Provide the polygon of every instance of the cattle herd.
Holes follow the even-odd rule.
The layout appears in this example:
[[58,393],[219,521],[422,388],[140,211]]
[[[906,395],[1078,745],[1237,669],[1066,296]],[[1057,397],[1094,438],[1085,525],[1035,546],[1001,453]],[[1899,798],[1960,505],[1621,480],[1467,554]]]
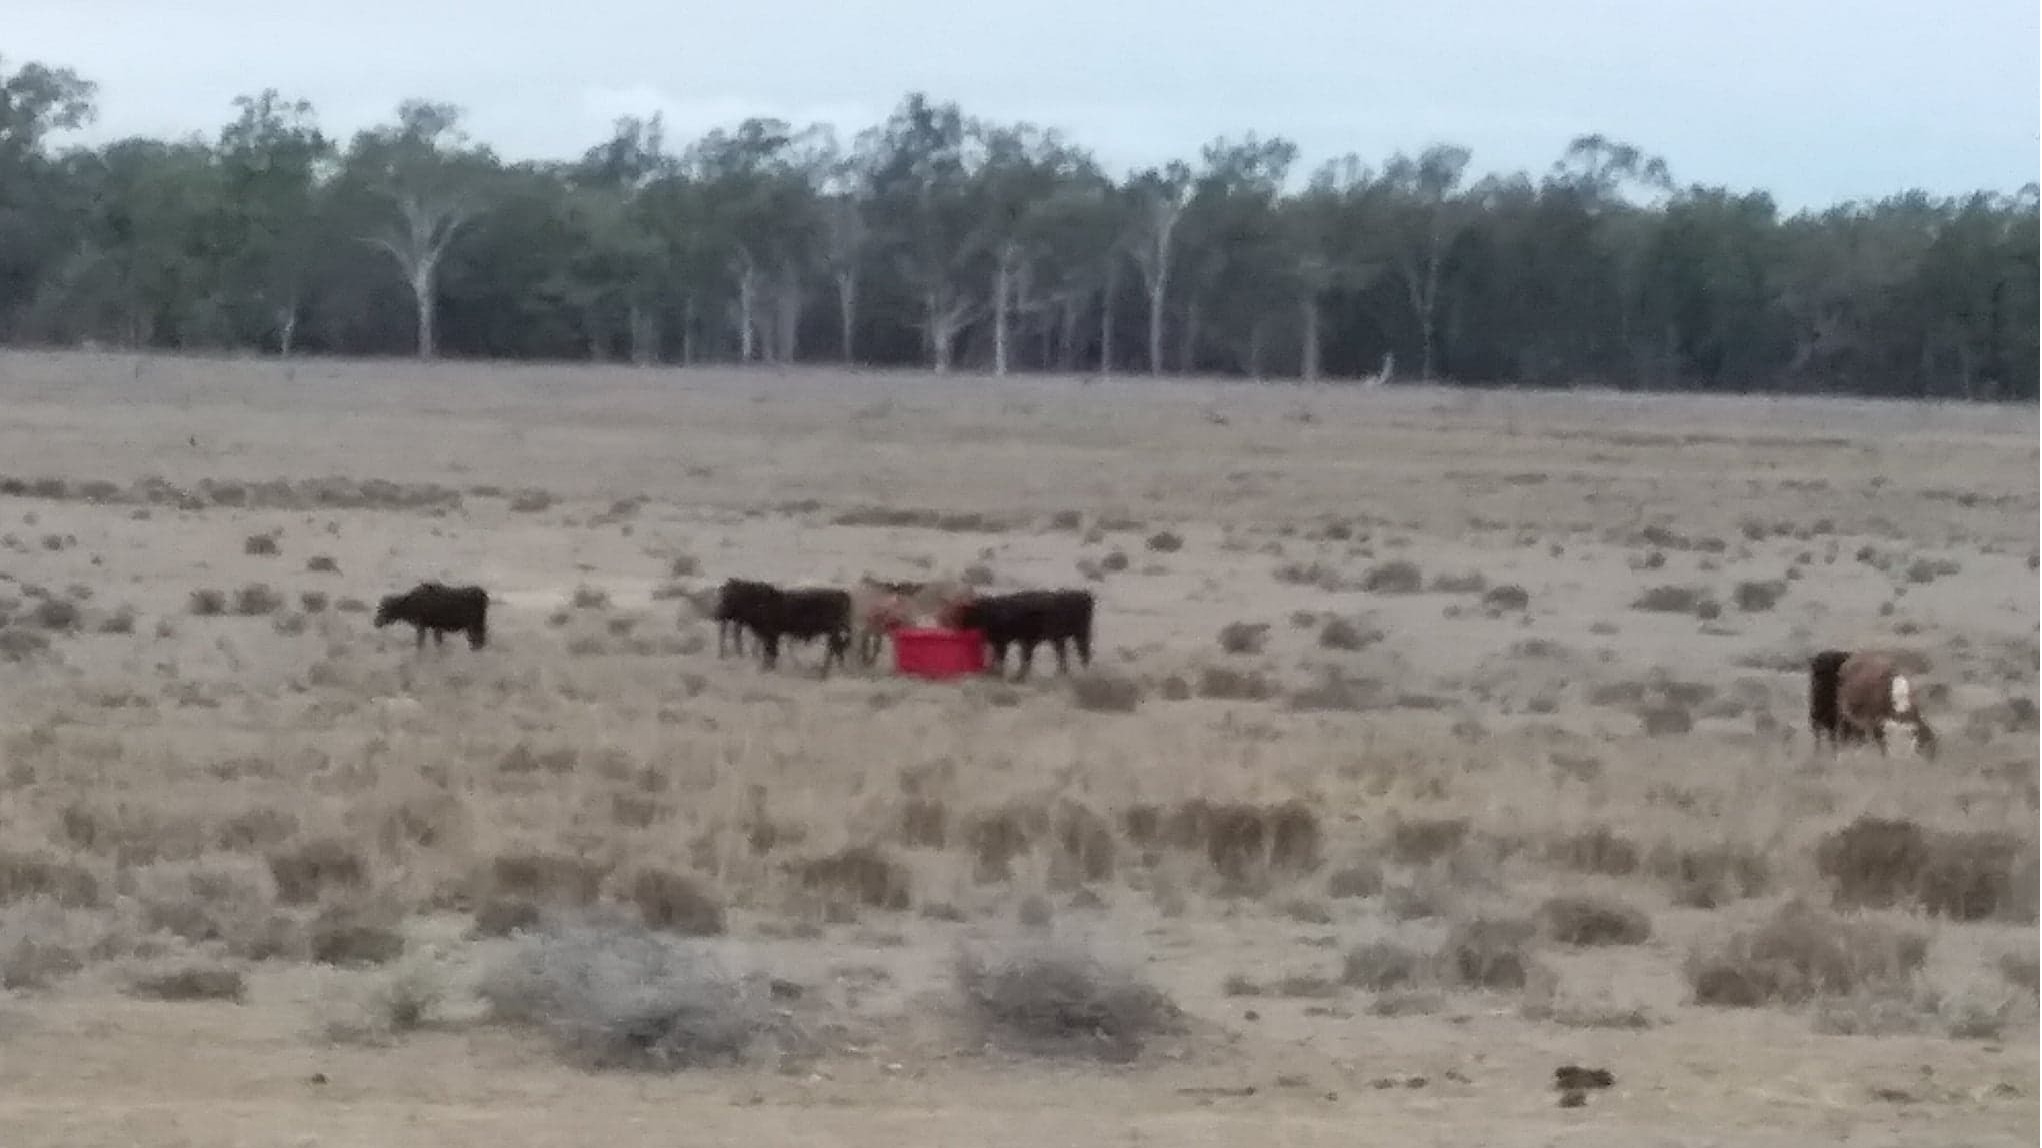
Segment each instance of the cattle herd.
[[[765,669],[777,666],[782,640],[826,643],[820,674],[826,677],[832,665],[843,666],[854,652],[864,666],[874,665],[889,636],[903,628],[929,624],[976,633],[990,651],[989,672],[1004,673],[1007,650],[1019,647],[1018,680],[1028,677],[1036,647],[1047,642],[1053,647],[1060,672],[1068,672],[1068,649],[1074,647],[1081,665],[1091,665],[1095,600],[1091,591],[1063,589],[981,594],[958,582],[888,582],[865,577],[850,589],[815,587],[785,588],[766,582],[728,578],[718,590],[712,613],[718,629],[718,657],[744,653],[744,634],[750,632]],[[439,646],[449,632],[465,633],[473,650],[486,645],[489,596],[482,587],[423,582],[406,592],[382,597],[374,618],[376,628],[399,622],[414,626],[417,646],[422,647],[429,632]]]
[[[928,624],[977,633],[990,652],[986,672],[1004,675],[1007,650],[1019,646],[1018,680],[1028,676],[1036,647],[1046,642],[1055,650],[1059,672],[1068,672],[1067,643],[1086,667],[1091,663],[1095,598],[1088,590],[1032,590],[982,595],[957,582],[887,582],[864,577],[851,589],[813,587],[785,588],[766,582],[729,578],[719,588],[711,613],[718,627],[718,657],[744,653],[744,634],[750,632],[764,668],[775,668],[783,639],[826,642],[821,674],[826,678],[832,665],[843,666],[854,652],[863,666],[874,665],[889,635],[905,627]],[[1915,752],[1932,758],[1937,738],[1917,706],[1915,686],[1890,654],[1874,651],[1823,650],[1810,657],[1808,678],[1809,724],[1815,743],[1835,748],[1871,741],[1884,753],[1893,730],[1907,729]],[[378,629],[395,622],[412,624],[420,648],[429,632],[441,646],[447,632],[464,632],[473,650],[486,645],[489,598],[483,587],[424,582],[407,592],[382,597],[373,622]]]

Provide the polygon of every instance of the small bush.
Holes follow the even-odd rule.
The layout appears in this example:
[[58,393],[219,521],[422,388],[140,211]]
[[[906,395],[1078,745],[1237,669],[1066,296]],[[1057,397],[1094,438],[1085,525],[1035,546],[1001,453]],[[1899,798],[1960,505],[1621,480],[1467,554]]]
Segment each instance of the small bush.
[[1167,530],[1163,530],[1152,535],[1147,539],[1146,546],[1151,551],[1165,553],[1177,552],[1182,549],[1184,542],[1182,536]]
[[1070,681],[1070,690],[1073,702],[1079,709],[1093,712],[1116,713],[1130,713],[1138,708],[1142,699],[1142,690],[1139,683],[1131,679],[1100,672],[1075,675]]
[[1355,651],[1363,649],[1381,640],[1384,636],[1381,631],[1371,627],[1365,627],[1349,619],[1337,617],[1327,620],[1318,637],[1318,645],[1322,648],[1345,651]]
[[0,657],[10,662],[24,662],[49,651],[51,647],[50,639],[45,634],[18,626],[11,626],[0,630]]
[[1467,838],[1470,824],[1466,818],[1400,820],[1393,826],[1389,844],[1390,853],[1399,862],[1416,865],[1429,863],[1459,849]]
[[796,874],[803,888],[834,895],[865,906],[898,911],[908,909],[911,899],[912,875],[884,851],[873,846],[853,846],[830,855],[802,862],[796,866]]
[[1547,935],[1558,943],[1579,947],[1632,945],[1641,944],[1650,938],[1652,931],[1651,919],[1642,911],[1625,903],[1590,896],[1574,895],[1549,898],[1540,908],[1539,917]]
[[1514,584],[1504,584],[1490,588],[1482,597],[1482,605],[1489,610],[1498,611],[1526,610],[1529,605],[1529,593],[1521,586]]
[[1348,986],[1376,992],[1407,986],[1419,982],[1428,975],[1428,956],[1408,946],[1390,940],[1376,940],[1356,947],[1348,952],[1344,960],[1341,981]]
[[1229,654],[1259,654],[1265,646],[1270,629],[1269,623],[1237,622],[1225,625],[1219,633],[1218,642],[1223,651]]
[[684,874],[658,869],[644,869],[635,874],[629,886],[629,896],[647,927],[694,936],[721,935],[725,930],[725,915],[723,907],[696,879]]
[[249,535],[244,541],[244,554],[250,556],[277,556],[280,552],[277,538],[268,534]]
[[674,578],[691,578],[701,575],[701,565],[698,559],[691,555],[681,554],[671,559],[669,565],[669,577]]
[[1405,594],[1421,592],[1424,585],[1422,569],[1415,563],[1401,558],[1375,565],[1364,573],[1361,584],[1363,591],[1384,594]]
[[123,607],[102,619],[97,628],[101,634],[129,634],[133,632],[137,621],[137,616],[131,608]]
[[288,904],[307,904],[317,901],[326,890],[348,891],[361,888],[367,884],[367,865],[360,853],[351,846],[336,839],[318,838],[270,854],[268,861],[279,899]]
[[989,1037],[1031,1053],[1087,1055],[1113,1061],[1135,1060],[1151,1038],[1180,1030],[1182,1014],[1169,997],[1130,969],[1111,966],[1089,952],[1063,941],[1027,944],[998,955],[969,950],[961,951],[954,967],[955,981],[970,1013]]
[[1228,700],[1259,701],[1267,700],[1275,695],[1276,687],[1265,675],[1257,671],[1214,666],[1201,668],[1196,692],[1200,698]]
[[1907,994],[1927,954],[1926,938],[1874,920],[1845,920],[1796,900],[1783,905],[1768,920],[1692,951],[1683,969],[1696,1004],[1745,1008],[1774,1004],[1800,1004],[1818,996]]
[[1660,737],[1684,735],[1693,730],[1693,716],[1684,706],[1670,703],[1644,708],[1638,713],[1643,731],[1647,737]]
[[546,925],[519,938],[513,952],[483,975],[477,991],[499,1019],[549,1031],[565,1055],[588,1068],[672,1071],[711,1064],[741,1062],[774,1022],[759,993],[718,967],[705,949],[668,939],[641,926],[595,917]]
[[1911,821],[1862,816],[1820,841],[1816,853],[1817,871],[1828,880],[1837,906],[1883,908],[1911,901],[1929,915],[1969,921],[1993,918],[2032,923],[2036,907],[2036,847],[2005,834],[1988,832],[1930,832]]
[[1710,601],[1706,591],[1699,588],[1687,586],[1662,585],[1647,589],[1631,603],[1631,609],[1648,612],[1694,614],[1699,611],[1703,603]]
[[309,572],[320,573],[339,573],[339,567],[336,559],[329,555],[320,554],[308,558],[306,567]]
[[252,583],[237,590],[234,595],[233,612],[241,616],[261,616],[273,613],[283,606],[283,598],[274,590],[263,583]]
[[1547,849],[1547,857],[1555,864],[1579,871],[1621,877],[1635,873],[1641,865],[1640,851],[1633,841],[1602,825],[1560,838]]
[[1371,862],[1362,861],[1345,866],[1328,874],[1326,885],[1327,895],[1337,899],[1367,898],[1380,895],[1384,887],[1384,875],[1381,867]]
[[1438,974],[1445,983],[1467,988],[1517,990],[1528,984],[1537,966],[1531,954],[1531,945],[1537,931],[1530,921],[1503,918],[1477,918],[1454,924],[1437,954]]
[[215,963],[187,962],[137,971],[131,975],[125,990],[129,996],[162,1001],[230,1001],[237,1004],[244,1003],[246,995],[246,975],[236,966]]
[[404,951],[404,940],[395,911],[383,906],[340,904],[323,909],[307,927],[306,938],[310,959],[317,963],[350,966],[386,964],[398,958]]
[[300,594],[300,605],[305,614],[318,614],[323,612],[328,608],[329,598],[326,593],[318,591],[307,591]]
[[1734,587],[1733,600],[1739,610],[1748,613],[1770,611],[1787,591],[1787,583],[1783,581],[1741,581]]
[[588,610],[601,610],[608,609],[611,603],[611,598],[607,591],[582,584],[576,588],[572,595],[571,604],[575,609]]
[[48,597],[40,600],[30,612],[29,616],[36,624],[46,630],[69,632],[77,630],[81,624],[82,612],[77,603],[67,599]]
[[1487,577],[1477,570],[1462,573],[1435,576],[1430,589],[1435,593],[1464,594],[1480,594],[1488,589]]

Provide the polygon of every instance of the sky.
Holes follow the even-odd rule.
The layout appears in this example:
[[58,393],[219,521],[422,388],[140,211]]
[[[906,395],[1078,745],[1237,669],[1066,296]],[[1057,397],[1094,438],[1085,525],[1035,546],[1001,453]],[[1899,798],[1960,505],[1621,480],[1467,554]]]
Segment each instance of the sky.
[[510,159],[571,158],[606,137],[617,116],[661,112],[674,142],[753,116],[835,124],[844,139],[882,120],[911,89],[958,103],[968,115],[1058,128],[1115,172],[1196,155],[1214,136],[1282,135],[1299,144],[1302,168],[1353,151],[1371,164],[1442,141],[1472,149],[1471,173],[1548,170],[1573,137],[1595,131],[1666,158],[1676,181],[1768,190],[1789,210],[1922,188],[1939,194],[2018,189],[2042,168],[2042,7],[2034,0],[1827,0],[1344,0],[1036,0],[974,9],[960,0],[578,0],[349,0],[305,5],[248,0],[0,0],[0,68],[31,60],[70,67],[100,84],[98,122],[67,141],[89,144],[131,135],[214,135],[233,115],[232,98],[268,87],[312,101],[327,132],[341,137],[391,116],[400,100],[417,96],[460,104],[469,133]]

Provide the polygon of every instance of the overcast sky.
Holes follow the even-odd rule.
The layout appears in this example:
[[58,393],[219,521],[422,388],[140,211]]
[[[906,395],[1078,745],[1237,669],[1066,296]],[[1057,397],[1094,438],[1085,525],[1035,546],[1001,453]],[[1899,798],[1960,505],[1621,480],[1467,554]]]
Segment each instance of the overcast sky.
[[845,137],[880,120],[912,88],[959,102],[968,114],[1060,127],[1114,170],[1195,154],[1213,135],[1284,134],[1301,145],[1305,166],[1351,150],[1371,161],[1440,140],[1471,147],[1474,171],[1546,170],[1574,135],[1598,131],[1665,156],[1677,180],[1771,189],[1788,208],[1923,187],[1938,192],[2013,188],[2037,178],[2041,77],[2037,0],[1543,0],[1032,0],[975,7],[959,0],[494,0],[0,0],[0,50],[9,69],[28,59],[72,67],[100,84],[100,120],[81,140],[218,131],[235,96],[270,86],[314,102],[328,131],[344,137],[417,95],[462,104],[471,133],[511,158],[570,157],[601,140],[617,115],[663,111],[674,139],[754,115],[834,123]]

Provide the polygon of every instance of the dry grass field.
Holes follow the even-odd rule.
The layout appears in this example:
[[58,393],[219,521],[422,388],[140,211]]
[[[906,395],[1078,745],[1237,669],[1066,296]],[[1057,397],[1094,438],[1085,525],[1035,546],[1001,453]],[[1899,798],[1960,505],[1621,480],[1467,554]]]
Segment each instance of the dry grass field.
[[[952,378],[847,373],[221,361],[5,354],[0,375],[0,1144],[34,1145],[1105,1144],[2034,1144],[2037,1134],[2037,435],[2033,411],[1835,402]],[[1029,682],[921,683],[858,667],[818,680],[818,647],[763,673],[754,658],[722,658],[698,603],[726,575],[844,585],[862,574],[1097,591],[1099,656],[1064,680],[1044,651]],[[1805,728],[1805,658],[1816,648],[1874,644],[1912,658],[1940,755],[1812,754]],[[413,649],[409,627],[371,628],[375,598],[429,577],[484,583],[496,597],[490,646]],[[1612,1072],[1564,1091],[1556,1068]]]

